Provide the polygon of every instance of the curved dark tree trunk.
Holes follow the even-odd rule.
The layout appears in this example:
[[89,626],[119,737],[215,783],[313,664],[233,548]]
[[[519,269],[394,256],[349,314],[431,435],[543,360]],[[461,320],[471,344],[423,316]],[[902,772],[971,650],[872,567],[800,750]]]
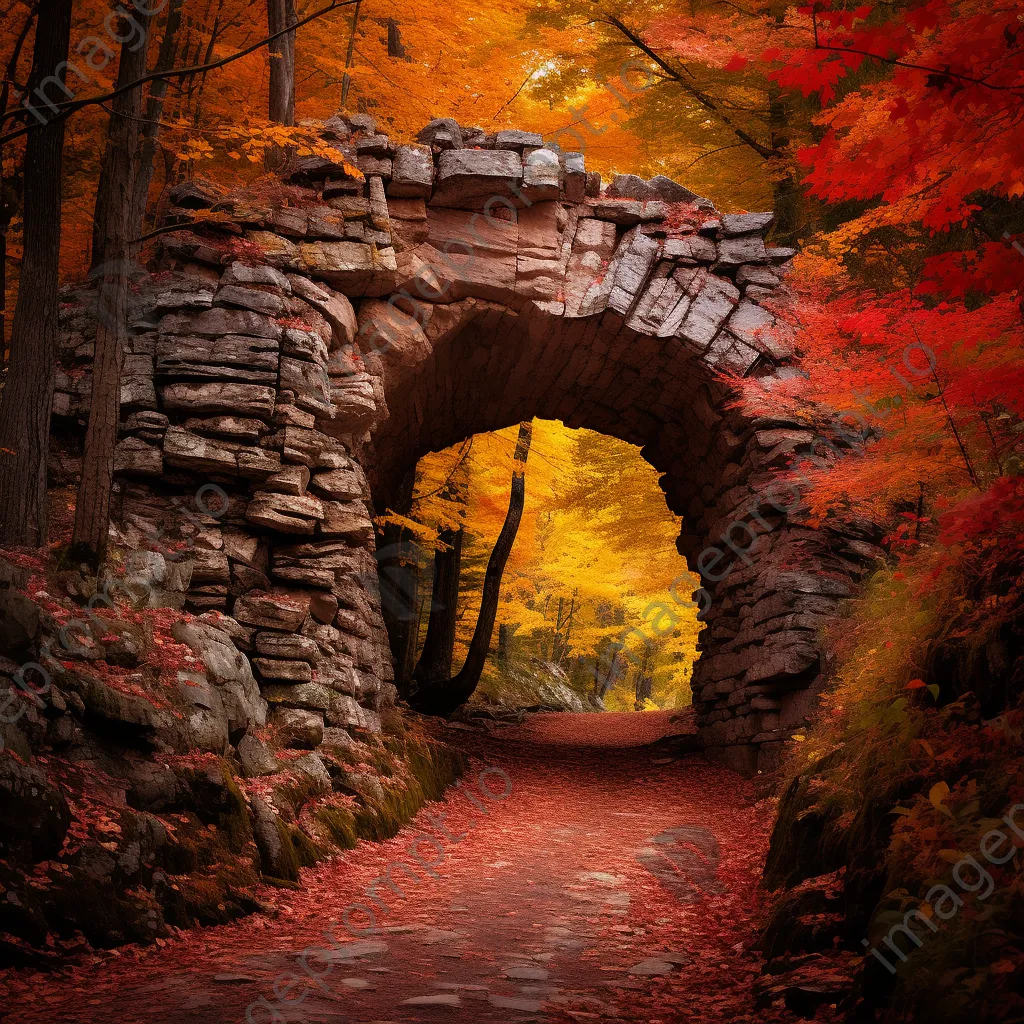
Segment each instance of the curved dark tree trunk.
[[0,544],[37,546],[47,538],[47,463],[57,350],[58,280],[61,225],[61,198],[64,119],[51,121],[57,104],[70,92],[65,85],[72,10],[71,0],[43,0],[39,7],[32,69],[23,103],[29,111],[28,125],[35,127],[27,136],[25,156],[24,225],[23,259],[13,325],[7,381],[0,402]]
[[[489,559],[485,575],[479,615],[464,666],[453,678],[446,674],[429,676],[421,672],[422,660],[414,675],[414,689],[409,701],[414,708],[427,714],[448,715],[471,698],[479,682],[489,649],[499,601],[503,572],[515,540],[525,504],[525,466],[532,438],[532,423],[521,423],[515,455],[516,466],[512,476],[509,505],[504,522]],[[454,628],[454,601],[450,608]]]
[[[0,146],[0,373],[6,368],[6,336],[7,250],[7,238],[11,222],[20,204],[20,193],[22,188],[23,170],[17,169],[8,180],[3,177],[2,160],[3,152]],[[36,17],[35,11],[29,11],[16,40],[8,62],[3,84],[0,88],[0,112],[7,112],[12,82],[16,75],[22,52]]]

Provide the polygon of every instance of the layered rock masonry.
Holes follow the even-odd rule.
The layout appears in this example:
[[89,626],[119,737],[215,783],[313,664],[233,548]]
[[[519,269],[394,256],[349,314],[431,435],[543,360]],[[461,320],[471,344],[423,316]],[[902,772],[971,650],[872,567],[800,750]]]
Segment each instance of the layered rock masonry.
[[[365,379],[350,348],[357,322],[349,299],[331,289],[260,263],[237,260],[217,271],[195,262],[146,277],[136,294],[126,374],[122,382],[122,436],[115,453],[118,483],[117,539],[126,549],[145,548],[147,538],[161,533],[166,517],[191,515],[195,535],[188,556],[175,566],[186,577],[177,599],[186,611],[216,613],[213,620],[249,658],[272,721],[292,721],[297,710],[318,718],[318,731],[356,727],[379,732],[378,711],[394,697],[387,637],[380,614],[366,478],[349,452],[360,415],[335,423],[334,378],[341,392]],[[91,341],[85,294],[69,296],[63,338],[74,365],[87,357]],[[79,404],[67,414],[83,415],[88,401],[88,387],[78,390]],[[222,493],[229,499],[226,508],[211,509]],[[58,411],[74,399],[67,391],[58,402]]]
[[[394,833],[426,800],[436,799],[464,768],[464,758],[391,710],[378,717],[365,696],[350,696],[314,668],[343,665],[321,627],[338,605],[330,597],[250,591],[236,602],[236,618],[213,611],[189,613],[191,575],[208,551],[215,516],[191,519],[156,495],[124,504],[108,564],[98,577],[62,563],[52,549],[7,549],[0,558],[0,860],[0,954],[6,964],[40,967],[128,942],[161,942],[180,928],[221,923],[262,908],[258,893],[262,881],[297,882],[300,869],[356,843]],[[146,532],[154,525],[160,530],[139,547],[131,531]],[[345,685],[357,694],[361,683],[354,674]],[[55,514],[51,526],[70,526]]]
[[[416,459],[471,435],[539,415],[613,434],[638,445],[660,471],[669,507],[684,519],[679,549],[694,562],[737,518],[750,524],[774,475],[809,437],[806,423],[751,421],[728,409],[727,376],[791,374],[798,359],[785,318],[785,277],[795,251],[766,244],[771,213],[720,214],[711,202],[668,178],[620,175],[608,184],[586,169],[585,159],[520,130],[489,133],[438,118],[407,145],[388,139],[369,115],[331,118],[319,127],[339,157],[300,159],[276,186],[228,194],[196,180],[176,188],[156,266],[138,285],[122,388],[122,437],[116,453],[124,525],[152,505],[187,499],[208,482],[225,489],[231,505],[223,519],[203,524],[184,601],[193,611],[218,611],[249,658],[273,716],[313,715],[306,734],[373,720],[395,691],[375,566],[372,512],[401,506]],[[745,771],[770,765],[785,737],[806,720],[825,668],[817,635],[880,551],[872,523],[811,525],[795,510],[761,518],[760,537],[723,580],[704,584],[714,598],[693,687],[706,746]],[[63,356],[55,412],[62,423],[80,421],[88,410],[91,327],[87,293],[69,293],[62,323]]]

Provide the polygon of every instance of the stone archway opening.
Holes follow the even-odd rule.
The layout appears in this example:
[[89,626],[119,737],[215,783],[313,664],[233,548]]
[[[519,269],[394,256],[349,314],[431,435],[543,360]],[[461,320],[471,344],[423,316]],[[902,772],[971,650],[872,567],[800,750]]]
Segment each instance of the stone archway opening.
[[[498,218],[469,209],[423,207],[422,221],[405,221],[406,206],[398,202],[394,223],[416,243],[401,254],[392,293],[361,302],[356,344],[377,390],[378,413],[362,453],[376,507],[406,508],[417,459],[480,432],[539,416],[628,441],[658,471],[668,507],[683,522],[676,548],[704,578],[694,601],[709,619],[703,664],[694,680],[695,703],[709,751],[746,773],[772,765],[787,734],[803,722],[814,701],[805,686],[818,678],[819,656],[807,632],[811,619],[787,631],[786,617],[803,599],[784,596],[763,609],[749,641],[744,635],[746,610],[779,591],[775,580],[751,579],[749,570],[774,544],[755,537],[785,524],[784,508],[761,510],[751,480],[766,462],[762,442],[776,460],[801,440],[782,423],[754,424],[729,410],[724,374],[772,374],[793,355],[777,331],[768,300],[778,298],[781,280],[775,264],[790,254],[768,251],[762,237],[770,215],[719,216],[707,204],[614,198],[580,206],[553,201],[529,203]],[[713,597],[728,576],[729,598],[717,608]],[[749,526],[751,513],[760,517],[761,529]],[[712,541],[724,532],[725,548]]]
[[[644,460],[639,448],[612,437],[549,420],[534,420],[526,476],[526,504],[503,579],[489,655],[478,685],[465,710],[470,714],[514,716],[523,709],[641,711],[672,709],[690,706],[692,670],[697,657],[698,607],[691,597],[701,584],[676,549],[681,520],[668,510],[657,471]],[[380,547],[382,608],[391,633],[396,686],[404,694],[425,646],[437,572],[449,572],[455,547],[459,580],[451,672],[461,668],[475,629],[482,598],[484,571],[506,515],[518,426],[471,437],[418,463],[408,515],[385,514]]]

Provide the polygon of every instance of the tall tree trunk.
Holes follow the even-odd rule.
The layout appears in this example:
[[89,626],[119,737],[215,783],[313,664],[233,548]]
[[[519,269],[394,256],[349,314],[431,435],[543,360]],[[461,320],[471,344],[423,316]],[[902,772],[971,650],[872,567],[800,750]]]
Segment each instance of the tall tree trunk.
[[[64,119],[37,127],[27,135],[25,158],[24,240],[21,279],[15,310],[8,377],[0,405],[0,544],[41,546],[47,538],[47,462],[57,349],[58,280],[61,225],[61,196]],[[72,0],[40,0],[36,37],[26,103],[38,102],[35,92],[42,82],[55,74],[63,84],[70,37]],[[45,118],[43,111],[35,107],[36,116]]]
[[[140,134],[140,124],[138,119],[129,125],[123,123],[130,118],[140,119],[142,115],[142,87],[124,96],[116,97],[111,103],[111,112],[106,144],[99,174],[94,212],[90,272],[96,272],[100,265],[111,258],[108,254],[111,244],[110,230],[113,222],[123,220],[128,223],[135,205],[134,190],[124,193],[124,159],[128,157],[134,175],[137,164],[138,142],[129,155],[123,148],[130,136],[137,140]],[[132,24],[122,17],[119,30],[126,40],[121,46],[117,80],[117,88],[146,74],[149,33],[153,15],[140,14],[132,17]],[[143,34],[140,38],[134,29],[137,24]]]
[[429,714],[449,714],[467,701],[476,689],[485,664],[490,645],[499,601],[503,572],[515,540],[525,503],[525,467],[532,438],[532,423],[525,422],[520,424],[510,491],[510,501],[504,522],[489,559],[485,575],[479,615],[464,666],[454,677],[420,677],[410,700],[415,708]]
[[[784,174],[773,176],[773,207],[776,219],[774,236],[776,243],[788,246],[796,244],[802,235],[806,233],[806,202],[800,182],[795,178],[791,168],[787,168]],[[777,82],[768,80],[768,98],[770,142],[774,160],[784,164],[790,159],[787,151],[790,141],[790,108],[786,97]],[[776,28],[781,31],[784,26],[787,4],[782,0],[773,0],[770,9]]]
[[383,617],[391,651],[395,685],[401,697],[407,697],[415,662],[421,605],[419,568],[409,532],[397,524],[389,524],[384,527],[377,553],[377,567]]
[[652,695],[653,673],[653,644],[649,639],[645,639],[638,666],[635,671],[634,689],[635,693],[635,710],[642,710],[646,700],[650,699]]
[[[163,79],[152,83],[145,107],[146,122],[141,129],[141,141],[138,165],[133,191],[130,225],[134,238],[142,235],[150,187],[154,173],[161,118],[163,114],[169,81]],[[154,71],[164,71],[173,67],[178,48],[178,36],[181,28],[183,0],[170,0]]]
[[[352,24],[346,54],[345,69],[351,68],[354,52],[355,40],[360,16],[361,0],[357,0],[354,7]],[[347,70],[343,74],[340,104],[342,110],[346,110],[351,83],[351,78]]]
[[[295,103],[295,32],[291,31],[270,43],[269,120],[288,126],[294,125]],[[269,34],[277,33],[295,24],[296,18],[294,0],[267,0]]]
[[[135,207],[135,176],[138,168],[142,86],[124,92],[113,100],[104,163],[103,193],[97,197],[97,217],[92,276],[97,279],[95,351],[92,372],[92,395],[72,541],[72,557],[98,568],[105,558],[109,526],[109,508],[120,411],[120,381],[127,341],[128,291],[132,268],[133,211]],[[146,45],[134,49],[123,46],[117,80],[119,87],[143,77],[146,69]],[[151,18],[140,18],[140,23],[147,35]]]
[[512,644],[514,636],[519,627],[519,623],[500,623],[498,629],[498,641],[496,655],[500,664],[507,665],[510,663],[512,655]]
[[[7,240],[10,224],[17,209],[16,198],[16,190],[11,182],[3,177],[2,160],[2,147],[0,147],[0,372],[6,367],[6,338],[7,314],[6,305],[7,283]],[[23,48],[35,19],[35,11],[29,11],[17,38],[8,63],[2,88],[0,88],[0,112],[7,112],[11,84],[15,77]]]
[[441,530],[438,538],[445,546],[445,550],[437,549],[434,557],[433,580],[426,636],[420,658],[413,677],[414,683],[448,678],[451,672],[457,621],[457,604],[461,571],[461,556],[464,531],[460,528]]
[[389,58],[400,58],[405,59],[407,55],[405,47],[401,39],[401,31],[397,21],[393,19],[387,19],[386,25],[387,29],[387,53]]

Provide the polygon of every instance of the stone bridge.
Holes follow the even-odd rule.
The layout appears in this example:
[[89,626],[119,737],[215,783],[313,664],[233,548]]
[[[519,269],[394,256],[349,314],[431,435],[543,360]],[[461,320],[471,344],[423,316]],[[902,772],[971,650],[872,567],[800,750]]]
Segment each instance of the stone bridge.
[[[347,160],[311,158],[292,166],[280,186],[225,193],[196,181],[176,187],[167,223],[183,226],[163,236],[157,271],[139,283],[122,391],[119,534],[128,544],[176,515],[170,503],[212,480],[232,497],[226,518],[204,517],[192,549],[191,575],[174,583],[187,607],[209,613],[249,653],[270,704],[325,719],[328,729],[369,723],[396,692],[375,573],[373,513],[408,509],[413,468],[422,455],[536,415],[633,442],[659,473],[669,508],[684,520],[678,548],[703,577],[706,627],[692,687],[707,752],[746,773],[773,765],[784,740],[806,722],[828,660],[817,637],[879,551],[874,525],[856,521],[811,527],[785,489],[771,490],[773,473],[816,437],[806,424],[747,419],[727,406],[727,375],[797,373],[791,339],[771,311],[787,301],[783,280],[793,251],[765,246],[771,214],[719,214],[711,203],[669,179],[621,175],[604,184],[579,154],[565,153],[524,131],[483,132],[440,119],[425,127],[416,145],[393,145],[366,114],[327,120],[321,132]],[[88,408],[91,325],[85,293],[75,293],[64,308],[64,358],[55,409],[59,430],[73,430]]]

